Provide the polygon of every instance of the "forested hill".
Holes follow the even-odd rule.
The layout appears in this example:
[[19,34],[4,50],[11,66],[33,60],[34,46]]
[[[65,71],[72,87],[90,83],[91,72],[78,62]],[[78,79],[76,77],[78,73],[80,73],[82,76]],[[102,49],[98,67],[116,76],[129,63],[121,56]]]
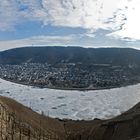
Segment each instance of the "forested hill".
[[72,47],[61,47],[57,46],[59,47],[30,47],[18,48],[0,52],[0,64],[19,64],[28,62],[29,63],[47,63],[51,64],[62,63],[72,63],[91,64],[102,64],[121,65],[132,65],[136,66],[140,65],[140,51],[138,50],[127,48],[95,48],[97,49],[92,48]]

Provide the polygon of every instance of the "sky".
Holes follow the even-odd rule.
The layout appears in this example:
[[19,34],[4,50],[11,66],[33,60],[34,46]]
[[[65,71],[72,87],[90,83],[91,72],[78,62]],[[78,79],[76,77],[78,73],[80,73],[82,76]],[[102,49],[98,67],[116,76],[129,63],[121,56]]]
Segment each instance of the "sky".
[[0,0],[0,50],[5,50],[11,48],[29,46],[73,46],[94,47],[131,47],[135,48],[140,49],[140,27],[139,29],[140,21],[139,15],[140,11],[140,0]]

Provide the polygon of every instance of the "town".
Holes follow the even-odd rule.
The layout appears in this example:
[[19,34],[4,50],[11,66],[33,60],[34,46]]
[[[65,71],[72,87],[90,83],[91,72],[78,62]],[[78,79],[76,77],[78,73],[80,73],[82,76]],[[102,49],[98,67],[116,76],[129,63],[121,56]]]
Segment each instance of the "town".
[[0,77],[3,79],[11,81],[18,83],[35,86],[42,87],[54,88],[67,89],[100,89],[118,87],[136,83],[140,78],[136,78],[131,74],[132,68],[117,66],[112,66],[109,64],[87,64],[82,65],[82,63],[66,63],[62,62],[60,63],[55,64],[41,63],[25,63],[18,65],[10,65],[8,64],[4,65],[0,64]]

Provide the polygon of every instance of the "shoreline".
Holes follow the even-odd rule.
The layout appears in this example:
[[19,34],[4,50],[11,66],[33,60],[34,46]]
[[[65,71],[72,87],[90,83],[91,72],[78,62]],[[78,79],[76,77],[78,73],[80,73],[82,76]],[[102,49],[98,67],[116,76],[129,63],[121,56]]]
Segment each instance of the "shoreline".
[[42,86],[30,84],[22,82],[17,82],[13,80],[11,80],[5,79],[0,77],[2,80],[3,80],[17,84],[23,85],[30,86],[34,88],[47,89],[61,90],[64,91],[64,90],[69,91],[84,91],[82,92],[90,91],[101,90],[105,90],[109,89],[107,90],[118,88],[131,86],[139,84],[140,82],[130,84],[119,86],[105,87],[90,88],[68,88],[56,87],[52,86],[52,87],[45,85],[47,86]]

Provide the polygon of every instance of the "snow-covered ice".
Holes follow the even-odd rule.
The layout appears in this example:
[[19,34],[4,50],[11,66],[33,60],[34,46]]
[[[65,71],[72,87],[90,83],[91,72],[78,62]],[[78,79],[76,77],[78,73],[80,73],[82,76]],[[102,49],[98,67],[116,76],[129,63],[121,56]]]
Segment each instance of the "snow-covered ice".
[[114,116],[118,115],[127,110],[133,106],[140,101],[140,84],[125,87],[110,89],[103,90],[85,91],[77,91],[59,90],[43,88],[37,88],[29,86],[17,84],[0,79],[0,95],[10,97],[27,106],[40,113],[42,112],[47,115],[51,117],[59,118],[80,119],[88,119],[99,118],[103,119],[110,118]]

